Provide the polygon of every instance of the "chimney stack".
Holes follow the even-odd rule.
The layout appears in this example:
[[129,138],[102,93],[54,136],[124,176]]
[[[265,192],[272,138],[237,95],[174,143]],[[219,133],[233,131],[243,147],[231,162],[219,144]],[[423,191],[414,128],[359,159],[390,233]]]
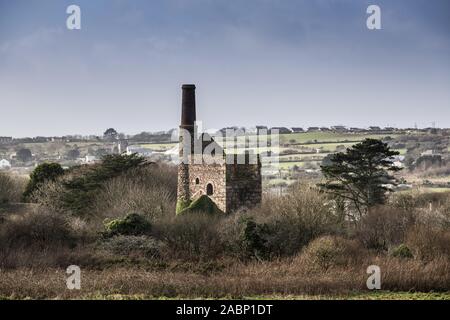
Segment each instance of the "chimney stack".
[[178,167],[178,181],[177,200],[178,198],[177,208],[185,207],[191,201],[189,165],[192,161],[192,157],[194,154],[194,142],[196,114],[195,93],[195,85],[191,84],[184,84],[182,87],[182,110],[179,140],[179,151],[180,163]]
[[191,84],[183,84],[182,87],[182,110],[181,123],[181,127],[188,129],[193,127],[195,123],[196,119],[196,113],[195,90],[195,85]]

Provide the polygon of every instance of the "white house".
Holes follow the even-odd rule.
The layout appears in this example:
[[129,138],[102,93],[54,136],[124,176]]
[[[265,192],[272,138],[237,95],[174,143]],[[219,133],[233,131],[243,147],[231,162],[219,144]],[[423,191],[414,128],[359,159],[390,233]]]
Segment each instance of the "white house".
[[93,163],[99,160],[98,159],[96,156],[90,155],[86,155],[84,159],[83,160],[84,163]]
[[0,170],[6,170],[11,168],[11,165],[9,161],[5,159],[1,159],[3,160],[0,160]]
[[126,150],[126,154],[129,155],[136,153],[137,154],[141,156],[148,157],[151,155],[152,155],[153,151],[152,149],[147,148],[137,145],[130,145],[132,146],[127,146]]

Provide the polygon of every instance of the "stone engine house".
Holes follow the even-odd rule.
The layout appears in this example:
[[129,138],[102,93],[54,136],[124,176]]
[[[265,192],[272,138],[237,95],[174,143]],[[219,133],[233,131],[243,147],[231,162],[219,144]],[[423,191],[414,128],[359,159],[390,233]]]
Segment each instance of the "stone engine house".
[[[226,155],[222,148],[206,133],[198,134],[196,126],[196,114],[195,85],[182,85],[182,114],[181,118],[179,148],[180,163],[178,167],[178,176],[177,211],[180,204],[186,205],[205,195],[209,197],[223,213],[230,213],[240,208],[251,208],[261,203],[262,193],[261,162],[259,155],[253,155],[252,162],[250,159],[251,155],[247,154],[239,156],[235,154]],[[206,149],[216,159],[220,158],[224,161],[205,161],[204,156]]]

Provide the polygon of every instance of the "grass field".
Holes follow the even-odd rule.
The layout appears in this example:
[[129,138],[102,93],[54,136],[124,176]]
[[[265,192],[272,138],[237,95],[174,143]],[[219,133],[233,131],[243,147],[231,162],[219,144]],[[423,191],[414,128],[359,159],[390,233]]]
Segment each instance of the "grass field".
[[[245,300],[450,300],[450,292],[444,292],[440,293],[434,292],[427,293],[419,292],[402,292],[376,291],[375,292],[353,293],[345,295],[271,295],[249,296],[240,297],[234,299]],[[178,297],[152,296],[148,296],[141,294],[132,295],[116,294],[104,295],[100,293],[83,296],[79,299],[100,300],[176,300],[180,299],[207,300],[211,300],[211,298],[207,298],[183,296]],[[216,298],[215,300],[232,299],[234,297],[223,297],[221,298]],[[6,300],[11,299],[11,297],[0,297],[0,300]]]
[[280,134],[280,143],[288,143],[292,140],[295,140],[295,143],[318,142],[337,142],[356,141],[360,141],[366,138],[382,139],[387,136],[394,138],[398,135],[392,134],[356,134],[346,133],[324,132],[308,132],[304,133]]
[[[360,141],[366,138],[382,138],[388,135],[361,134],[343,134],[332,132],[309,132],[305,133],[280,134],[280,144],[286,145],[279,148],[274,147],[248,148],[255,153],[261,153],[270,151],[278,153],[288,149],[298,149],[299,153],[296,154],[282,155],[279,158],[281,170],[288,170],[295,165],[299,167],[304,167],[304,161],[310,162],[312,161],[319,164],[317,157],[323,158],[329,153],[334,153],[338,147],[342,147],[348,148]],[[174,147],[177,142],[169,143],[143,144],[140,146],[147,148],[158,150],[168,150]],[[321,153],[313,154],[306,154],[301,151],[302,148],[307,148],[313,150],[321,150]],[[238,147],[235,151],[228,150],[228,153],[242,153],[247,149]],[[406,149],[397,150],[402,154],[406,154]],[[222,144],[220,137],[217,141]],[[388,136],[395,137],[395,135]],[[317,159],[310,159],[314,157]]]
[[300,277],[289,274],[279,274],[270,265],[264,266],[255,265],[253,266],[243,266],[244,271],[234,270],[224,270],[207,274],[194,272],[162,270],[158,271],[145,268],[127,267],[117,269],[93,270],[82,270],[81,290],[69,290],[66,286],[66,274],[63,269],[49,269],[45,270],[29,269],[4,270],[0,272],[2,279],[0,283],[0,300],[19,299],[84,299],[107,300],[121,300],[202,299],[303,300],[450,300],[450,291],[430,291],[426,292],[414,291],[409,292],[384,290],[376,291],[371,291],[359,284],[365,283],[365,275],[357,273],[351,277],[344,269],[334,273],[304,275]]

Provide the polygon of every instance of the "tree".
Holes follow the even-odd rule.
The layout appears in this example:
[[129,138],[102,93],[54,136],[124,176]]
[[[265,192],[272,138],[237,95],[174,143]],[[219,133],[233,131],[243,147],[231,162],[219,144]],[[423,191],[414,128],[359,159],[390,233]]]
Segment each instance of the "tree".
[[17,159],[23,162],[27,162],[32,160],[32,154],[30,150],[25,148],[24,148],[17,150],[16,155]]
[[59,163],[44,163],[37,166],[30,175],[30,179],[26,187],[25,191],[23,195],[24,200],[27,201],[34,191],[38,189],[40,185],[47,181],[54,181],[60,176],[64,174],[64,170]]
[[114,129],[112,128],[110,128],[106,130],[103,135],[105,140],[116,140],[118,136],[118,132]]
[[80,155],[80,151],[77,149],[72,149],[67,152],[67,158],[71,160],[76,160]]
[[[83,168],[84,167],[72,167],[69,172],[72,177],[63,183],[65,191],[62,193],[61,198],[65,208],[76,214],[82,214],[87,212],[94,203],[95,198],[105,182],[113,178],[121,175],[132,169],[147,165],[146,159],[136,154],[129,155],[108,155],[103,157],[101,163]],[[80,171],[79,174],[75,172]]]
[[335,196],[337,200],[349,202],[354,205],[360,217],[373,206],[384,203],[386,199],[386,194],[390,189],[386,187],[389,184],[396,185],[397,179],[389,173],[401,170],[402,169],[393,165],[392,157],[400,153],[390,150],[387,144],[377,139],[366,139],[343,152],[334,154],[321,165],[322,173],[326,179],[325,183],[319,184],[325,191]]

